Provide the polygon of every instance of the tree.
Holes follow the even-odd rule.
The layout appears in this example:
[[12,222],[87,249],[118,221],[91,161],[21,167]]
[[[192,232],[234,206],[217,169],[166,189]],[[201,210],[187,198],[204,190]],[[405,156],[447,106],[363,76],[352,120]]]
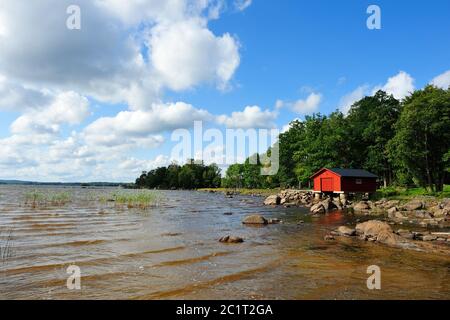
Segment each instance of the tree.
[[385,187],[393,182],[393,171],[392,164],[388,155],[387,144],[395,135],[395,125],[400,115],[401,109],[401,103],[392,96],[380,90],[374,96],[366,97],[355,103],[350,110],[347,120],[348,124],[349,152],[350,157],[348,162],[352,167],[359,168],[363,168],[376,174],[383,179]]
[[444,182],[445,172],[449,168],[450,134],[450,89],[444,90],[428,85],[425,89],[416,91],[404,100],[404,107],[399,120],[396,126],[396,134],[389,144],[390,158],[398,167],[408,171],[412,175],[419,185],[426,187],[431,191],[442,191]]

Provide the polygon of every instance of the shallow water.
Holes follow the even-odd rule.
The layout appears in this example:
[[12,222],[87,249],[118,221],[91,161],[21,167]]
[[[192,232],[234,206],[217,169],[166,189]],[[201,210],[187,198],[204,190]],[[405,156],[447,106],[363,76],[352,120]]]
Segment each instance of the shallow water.
[[[181,191],[161,191],[159,206],[145,210],[128,209],[92,200],[95,196],[112,193],[114,189],[51,188],[39,187],[44,193],[50,190],[71,192],[73,201],[65,206],[41,208],[33,208],[24,204],[24,194],[35,187],[0,186],[0,246],[4,246],[10,233],[10,256],[0,262],[0,299],[450,299],[450,256],[398,249],[352,239],[340,239],[335,242],[326,242],[322,239],[326,233],[340,225],[351,223],[353,218],[338,212],[312,219],[305,208],[263,208],[261,198],[240,196],[228,200],[221,194]],[[280,218],[285,223],[259,228],[242,226],[242,217],[253,213],[260,213],[267,217]],[[371,264],[381,267],[382,289],[374,291],[366,289],[367,269]],[[82,271],[81,290],[68,290],[66,284],[68,276],[67,267],[71,265],[78,265]],[[218,238],[227,234],[244,237],[244,244],[228,245],[218,243]],[[304,220],[305,224],[297,225],[298,220]]]

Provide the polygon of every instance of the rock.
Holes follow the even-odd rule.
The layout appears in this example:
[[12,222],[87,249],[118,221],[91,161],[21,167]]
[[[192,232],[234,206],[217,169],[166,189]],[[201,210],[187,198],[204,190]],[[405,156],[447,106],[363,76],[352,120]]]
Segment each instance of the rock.
[[253,215],[245,217],[242,223],[244,224],[255,225],[267,225],[268,223],[268,222],[265,218],[260,215]]
[[438,238],[436,236],[432,235],[425,235],[423,236],[422,237],[422,241],[434,241]]
[[229,216],[233,215],[233,213],[231,212],[227,212],[225,213],[224,214],[224,215]]
[[338,228],[337,232],[342,235],[347,236],[355,236],[356,234],[356,230],[345,226],[342,226]]
[[326,235],[324,238],[325,241],[331,241],[335,240],[335,237],[333,235],[329,234],[330,235]]
[[422,210],[421,210],[419,210],[414,212],[415,217],[423,219],[429,219],[433,217],[426,211]]
[[382,231],[377,235],[376,240],[376,241],[387,245],[397,246],[403,243],[405,243],[406,240],[398,235],[394,233],[386,231]]
[[401,229],[397,231],[397,234],[402,237],[407,239],[412,240],[414,239],[414,233],[410,232],[412,231],[406,230]]
[[362,223],[356,225],[356,233],[359,235],[363,235],[367,237],[376,237],[382,232],[394,233],[390,225],[384,222],[375,220],[372,220]]
[[419,210],[425,207],[422,201],[416,199],[409,202],[403,206],[403,209],[407,211],[412,211]]
[[311,213],[316,214],[321,214],[326,212],[326,211],[323,205],[321,204],[323,203],[319,203],[314,205],[310,208]]
[[385,202],[383,206],[384,209],[388,210],[394,207],[395,207],[399,206],[400,202],[399,200],[392,200]]
[[278,195],[271,195],[265,199],[264,204],[265,205],[269,206],[270,205],[280,205],[281,199]]
[[446,214],[446,210],[444,209],[437,209],[433,210],[433,216],[436,217],[444,217]]
[[325,211],[328,211],[334,208],[334,205],[331,199],[327,199],[323,201],[320,204],[324,207]]
[[343,205],[341,204],[340,200],[336,201],[333,201],[333,204],[336,209],[341,210],[343,209]]
[[389,209],[388,210],[387,212],[389,216],[394,215],[396,215],[394,214],[398,211],[397,207],[393,206],[395,207],[393,207]]
[[363,211],[370,210],[370,207],[367,202],[363,201],[360,202],[353,206],[353,209],[356,211]]
[[226,236],[219,239],[219,242],[224,243],[242,243],[244,242],[243,238],[239,237],[230,236]]

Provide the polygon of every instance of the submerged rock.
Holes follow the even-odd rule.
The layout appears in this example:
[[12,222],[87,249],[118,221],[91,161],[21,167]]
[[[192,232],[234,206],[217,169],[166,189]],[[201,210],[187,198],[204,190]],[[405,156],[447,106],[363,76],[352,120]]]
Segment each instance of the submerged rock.
[[219,239],[219,242],[224,243],[242,243],[244,242],[243,238],[239,237],[231,236],[226,236]]
[[266,225],[268,224],[268,220],[263,217],[264,216],[258,215],[252,215],[244,218],[245,219],[241,222],[244,224],[253,225]]

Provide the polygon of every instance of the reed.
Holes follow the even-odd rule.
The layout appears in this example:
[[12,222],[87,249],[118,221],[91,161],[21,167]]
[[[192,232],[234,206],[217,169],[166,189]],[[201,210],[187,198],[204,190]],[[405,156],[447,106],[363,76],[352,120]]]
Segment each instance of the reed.
[[136,191],[132,192],[117,192],[112,194],[109,201],[113,201],[116,205],[122,206],[126,206],[131,209],[131,208],[146,209],[153,206],[157,205],[159,198],[158,194],[154,192],[148,191]]
[[32,191],[25,194],[25,204],[33,207],[46,206],[63,206],[72,201],[72,195],[68,192],[59,192],[47,191],[47,193],[42,192],[35,190]]

